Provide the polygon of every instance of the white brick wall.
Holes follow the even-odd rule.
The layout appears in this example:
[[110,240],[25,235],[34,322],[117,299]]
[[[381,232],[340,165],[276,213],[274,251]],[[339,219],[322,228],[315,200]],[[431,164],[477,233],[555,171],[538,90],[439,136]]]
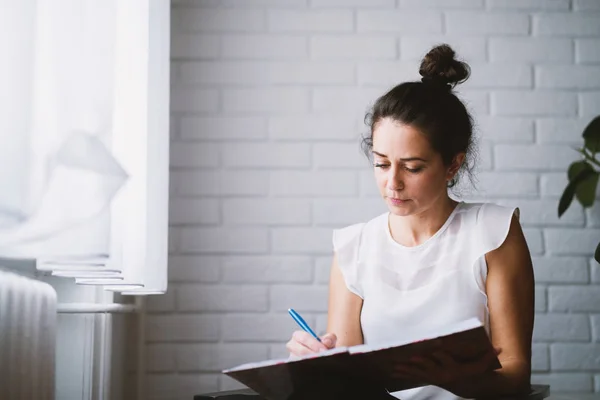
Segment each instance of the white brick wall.
[[389,87],[401,81],[418,78],[418,61],[434,43],[449,42],[472,67],[472,79],[458,90],[474,114],[481,145],[477,191],[465,190],[466,200],[481,199],[519,206],[536,273],[536,316],[532,362],[535,382],[551,383],[553,392],[600,392],[600,266],[591,259],[591,251],[600,238],[600,204],[586,213],[576,204],[559,220],[556,214],[558,200],[566,183],[565,168],[578,156],[571,148],[581,144],[581,130],[600,110],[600,0],[173,0],[172,33],[172,120],[169,293],[164,296],[150,298],[147,325],[147,394],[156,399],[190,399],[194,393],[237,387],[236,382],[218,373],[221,369],[248,361],[285,356],[284,344],[296,327],[285,311],[294,306],[320,331],[325,330],[332,229],[368,219],[383,211],[368,164],[359,149],[360,134],[367,130],[361,121],[368,106]]

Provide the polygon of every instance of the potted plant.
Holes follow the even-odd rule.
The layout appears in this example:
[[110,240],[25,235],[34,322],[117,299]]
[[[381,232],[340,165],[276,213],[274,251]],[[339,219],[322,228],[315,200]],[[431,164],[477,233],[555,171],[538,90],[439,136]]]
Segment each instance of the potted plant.
[[[569,181],[560,199],[558,207],[558,215],[559,219],[569,207],[574,197],[575,197],[585,209],[593,206],[596,195],[596,190],[600,176],[600,161],[595,157],[600,151],[600,116],[596,116],[587,126],[583,131],[584,147],[576,150],[583,156],[583,160],[573,162],[568,169],[568,177]],[[595,260],[600,264],[600,243],[598,243],[594,253]]]

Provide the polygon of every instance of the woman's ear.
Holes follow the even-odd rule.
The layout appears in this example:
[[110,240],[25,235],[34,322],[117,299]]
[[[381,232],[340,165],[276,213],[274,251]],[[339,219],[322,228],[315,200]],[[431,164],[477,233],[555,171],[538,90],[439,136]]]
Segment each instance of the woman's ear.
[[458,153],[454,158],[451,164],[448,169],[447,174],[447,181],[451,181],[455,176],[459,170],[465,160],[465,153]]

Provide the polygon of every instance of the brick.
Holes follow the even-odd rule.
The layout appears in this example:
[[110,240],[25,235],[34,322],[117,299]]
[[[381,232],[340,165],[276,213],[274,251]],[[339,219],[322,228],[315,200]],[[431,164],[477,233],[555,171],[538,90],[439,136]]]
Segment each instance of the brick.
[[524,14],[496,12],[492,13],[486,12],[454,11],[450,11],[445,14],[446,30],[449,34],[476,35],[486,35],[490,34],[507,35],[528,35],[530,28],[528,15]]
[[528,228],[524,228],[523,232],[531,255],[539,255],[544,253],[544,243],[541,230],[537,229]]
[[582,157],[571,148],[561,145],[543,145],[539,144],[533,145],[520,145],[498,144],[494,147],[495,165],[498,170],[504,170],[547,171],[566,171],[571,163],[580,159]]
[[549,354],[548,345],[544,344],[534,343],[532,346],[532,352],[531,367],[534,372],[548,371],[550,366],[549,359]]
[[145,391],[149,400],[157,400],[190,399],[200,392],[211,392],[219,390],[219,374],[166,374],[162,373],[160,374],[146,374],[145,379],[146,386]]
[[492,114],[496,115],[519,116],[574,116],[577,112],[577,98],[575,93],[540,91],[533,92],[527,91],[500,91],[491,93],[491,102]]
[[220,205],[217,199],[174,198],[171,197],[169,207],[169,222],[171,225],[175,224],[179,225],[202,224],[218,224],[220,221]]
[[446,9],[451,8],[471,8],[475,9],[479,8],[483,8],[484,4],[484,0],[399,0],[399,4],[401,8],[431,8],[435,9],[440,8]]
[[177,1],[194,6],[225,7],[245,8],[260,7],[264,7],[275,8],[279,7],[283,8],[286,7],[297,8],[306,6],[308,0],[173,0],[173,3]]
[[351,64],[346,62],[324,61],[310,61],[308,62],[277,62],[269,64],[267,71],[270,83],[278,85],[281,84],[314,84],[319,85],[354,84],[356,80],[355,67]]
[[596,344],[587,344],[575,343],[571,344],[561,343],[555,343],[550,345],[550,352],[552,369],[555,371],[576,370],[600,370],[600,345]]
[[533,86],[533,72],[531,67],[526,65],[490,64],[471,64],[471,75],[469,79],[465,84],[465,87],[482,88],[493,88],[497,87],[508,88],[512,87],[517,88],[525,88]]
[[205,371],[220,372],[225,369],[234,367],[241,364],[266,360],[268,357],[268,346],[265,344],[183,344],[178,346],[177,353],[177,361],[178,371],[193,372]]
[[326,88],[321,87],[313,89],[313,98],[312,100],[313,110],[320,113],[343,113],[351,115],[364,115],[373,106],[377,99],[385,93],[383,89],[354,87]]
[[440,43],[447,43],[453,48],[460,59],[464,59],[468,62],[477,62],[486,61],[487,57],[486,44],[485,38],[463,36],[457,35],[453,36],[439,35],[420,35],[412,37],[403,35],[400,39],[400,57],[402,60],[415,61],[420,61],[431,48]]
[[533,35],[570,36],[596,36],[600,35],[600,15],[572,13],[556,13],[538,14],[533,16]]
[[170,106],[171,112],[205,112],[209,113],[218,111],[219,107],[219,92],[215,89],[203,89],[190,87],[188,88],[171,88]]
[[308,114],[304,116],[279,116],[270,118],[268,122],[268,133],[270,138],[276,140],[287,140],[299,141],[303,140],[313,142],[324,140],[338,140],[346,141],[350,140],[357,141],[359,136],[357,124],[350,119],[344,116],[317,116]]
[[553,88],[568,89],[572,88],[579,89],[596,89],[600,88],[600,66],[595,66],[573,65],[568,66],[562,65],[536,66],[536,86],[542,88]]
[[563,228],[559,229],[545,229],[545,237],[548,248],[551,254],[577,255],[590,256],[593,252],[598,242],[598,238],[600,237],[600,229],[586,229]]
[[570,0],[488,0],[487,4],[490,9],[507,9],[530,10],[569,10],[570,6]]
[[475,122],[476,124],[475,130],[485,139],[495,143],[503,143],[507,142],[512,143],[518,142],[525,143],[533,143],[534,139],[534,122],[532,119],[524,118],[480,116]]
[[177,291],[177,305],[179,311],[226,312],[226,311],[249,312],[263,312],[268,310],[268,294],[266,286],[246,285],[221,285],[217,286],[213,285],[195,285],[180,285]]
[[266,229],[262,228],[214,228],[182,228],[181,232],[180,247],[182,251],[196,253],[214,253],[218,252],[237,253],[263,253],[268,251],[268,233]]
[[529,38],[493,37],[489,39],[489,48],[490,60],[494,62],[563,62],[568,63],[573,61],[573,43],[571,39],[555,38]]
[[492,143],[484,140],[479,143],[477,167],[480,171],[491,171],[494,165],[493,156]]
[[589,276],[586,259],[581,257],[533,257],[533,262],[536,282],[557,283],[589,283]]
[[174,345],[168,344],[150,344],[145,346],[146,356],[146,364],[145,368],[146,372],[168,372],[175,371],[176,367],[175,360],[175,350]]
[[228,225],[309,225],[311,221],[311,204],[309,199],[279,199],[237,198],[235,199],[226,199],[222,200],[223,214],[224,223]]
[[218,341],[220,334],[219,322],[220,318],[216,316],[182,315],[151,315],[147,317],[146,330],[146,338],[148,342],[153,342],[198,341],[205,342]]
[[290,308],[292,308],[300,312],[312,312],[327,311],[328,290],[324,287],[308,286],[280,285],[273,285],[270,289],[270,303],[273,310],[280,311],[285,311]]
[[385,204],[381,199],[315,199],[313,207],[313,220],[316,225],[322,225],[339,227],[341,225],[348,225],[360,222],[365,222],[387,211]]
[[360,148],[359,143],[351,143],[347,144],[335,143],[318,143],[313,145],[313,163],[318,168],[356,168],[360,169],[371,168],[371,163],[365,156]]
[[318,60],[356,60],[365,59],[369,60],[378,59],[393,59],[397,58],[397,48],[396,41],[393,37],[366,35],[329,35],[325,36],[315,35],[310,38],[309,46],[311,58]]
[[221,262],[219,257],[211,256],[194,256],[172,255],[169,258],[169,282],[217,282],[219,279]]
[[374,197],[381,198],[381,194],[380,194],[376,184],[373,171],[359,172],[360,197]]
[[251,88],[223,89],[222,95],[223,109],[229,112],[256,113],[254,112],[275,113],[289,113],[296,114],[308,111],[309,105],[309,92],[307,88],[290,87],[286,88]]
[[332,233],[331,229],[323,228],[273,228],[271,235],[271,249],[274,254],[304,254],[308,253],[315,254],[329,254],[332,252],[331,237]]
[[269,30],[275,32],[306,32],[310,33],[319,32],[351,32],[354,28],[354,19],[352,10],[274,10],[270,9],[267,14]]
[[377,8],[382,7],[395,7],[395,0],[309,0],[312,7],[358,7],[362,8],[371,7]]
[[175,311],[175,288],[170,287],[165,294],[156,296],[148,296],[146,301],[146,305],[148,312],[153,313],[170,312]]
[[538,194],[537,176],[531,173],[497,172],[483,172],[479,174],[479,190],[488,196],[517,197],[531,197]]
[[[591,208],[587,208],[586,210],[586,214],[587,226],[590,227],[600,228],[600,202],[595,202]],[[597,192],[599,191],[597,188]]]
[[591,275],[591,281],[594,283],[600,283],[600,264],[597,263],[594,259],[590,259]]
[[555,286],[549,288],[549,305],[551,311],[566,311],[575,312],[600,311],[600,286],[584,286],[579,285],[575,286]]
[[315,326],[316,332],[319,336],[327,332],[327,314],[317,314],[316,317],[316,321]]
[[269,83],[268,64],[264,62],[250,61],[200,61],[198,62],[183,62],[181,65],[181,81],[186,83],[199,84],[219,85],[223,86],[228,85],[250,85],[265,84]]
[[580,115],[584,116],[588,116],[591,118],[597,116],[600,109],[600,92],[593,92],[589,93],[579,93],[579,103]]
[[315,282],[318,284],[329,284],[331,268],[332,260],[332,256],[323,256],[319,257],[315,257]]
[[593,341],[597,343],[600,343],[600,315],[592,315],[591,318],[592,331],[593,337]]
[[279,256],[270,255],[266,256],[228,256],[223,259],[223,281],[230,283],[308,283],[312,280],[312,262],[309,256]]
[[282,143],[277,144],[271,143],[232,143],[227,146],[223,154],[223,164],[227,167],[248,167],[253,168],[257,167],[266,168],[308,168],[311,164],[311,150],[309,144],[300,144],[296,143],[292,144]]
[[581,145],[582,141],[582,134],[589,121],[588,119],[578,118],[545,118],[536,120],[536,127],[537,139],[539,143],[552,143],[575,144]]
[[573,341],[588,342],[590,339],[590,326],[588,317],[586,315],[572,314],[538,314],[535,315],[533,339],[535,342],[554,341]]
[[482,115],[490,113],[490,106],[489,93],[485,91],[465,90],[461,89],[456,93],[459,99],[461,100],[473,117],[478,118]]
[[537,226],[546,227],[555,225],[568,226],[582,226],[584,222],[583,210],[579,207],[571,207],[559,220],[557,211],[558,205],[555,200],[537,199],[509,199],[507,200],[499,200],[497,203],[513,207],[519,207],[520,211],[520,222],[526,226]]
[[[291,337],[293,332],[299,328],[290,316],[286,313],[279,315],[222,315],[222,324],[223,340],[226,342],[253,342],[288,341]],[[302,315],[309,326],[314,326],[314,319],[309,315]]]
[[421,77],[414,65],[406,63],[395,62],[378,62],[362,63],[358,64],[357,76],[359,85],[394,85],[401,82],[410,81],[419,81]]
[[588,373],[553,373],[549,374],[532,374],[531,379],[531,384],[538,384],[549,385],[553,393],[558,392],[564,392],[587,393],[591,392],[592,388],[592,376]]
[[222,45],[221,53],[223,58],[248,59],[302,59],[308,57],[308,46],[306,37],[294,35],[286,35],[282,34],[274,35],[254,34],[252,35],[229,35],[221,37]]
[[178,29],[184,32],[196,32],[200,31],[211,32],[254,32],[266,30],[266,16],[263,10],[237,9],[199,8],[190,8],[180,9],[174,8],[172,17]]
[[599,4],[597,0],[574,0],[574,2],[573,6],[575,10],[580,11],[596,11],[600,10],[600,2]]
[[438,12],[399,11],[379,10],[357,10],[357,32],[394,32],[400,34],[415,34],[442,33],[442,15]]
[[537,285],[536,284],[534,293],[535,297],[535,311],[538,312],[543,312],[547,310],[547,291],[545,286]]
[[168,236],[168,249],[170,253],[178,250],[179,246],[180,238],[180,232],[179,228],[169,227]]
[[269,174],[265,171],[223,171],[182,171],[172,175],[177,186],[177,193],[183,195],[203,195],[224,196],[222,195],[259,196],[268,194]]
[[170,167],[215,167],[219,165],[220,153],[220,147],[218,144],[206,143],[172,142],[170,145]]
[[357,178],[355,172],[341,171],[271,171],[270,191],[271,195],[278,196],[306,197],[319,196],[338,197],[353,196],[357,194]]
[[594,378],[594,392],[599,393],[600,391],[600,375],[595,375]]
[[[592,39],[575,39],[575,58],[578,63],[600,63],[600,43],[597,38]],[[596,3],[600,5],[600,2]]]
[[173,33],[171,36],[171,59],[214,59],[220,56],[221,43],[219,35],[209,34],[177,33]]
[[[568,182],[567,173],[563,172],[564,173],[549,173],[541,175],[541,192],[543,197],[559,198],[562,194]],[[558,201],[557,204],[558,207]]]
[[236,141],[247,140],[254,140],[266,138],[267,134],[267,123],[265,118],[252,116],[246,117],[226,116],[228,117],[212,116],[204,117],[182,117],[180,123],[181,139],[218,140],[228,140],[235,139]]

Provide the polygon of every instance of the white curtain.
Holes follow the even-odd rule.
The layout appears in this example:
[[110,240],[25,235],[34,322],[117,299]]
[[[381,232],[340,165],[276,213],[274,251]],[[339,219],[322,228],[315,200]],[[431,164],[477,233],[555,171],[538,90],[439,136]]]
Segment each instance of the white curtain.
[[[37,0],[29,3],[31,7],[13,11],[13,16],[29,12],[33,20],[23,18],[12,26],[32,40],[14,37],[26,50],[0,42],[9,50],[5,62],[21,64],[0,73],[6,81],[18,76],[17,83],[9,87],[20,100],[9,112],[9,96],[4,101],[0,125],[0,146],[14,150],[12,158],[1,161],[3,172],[0,179],[12,184],[13,196],[0,197],[0,257],[36,258],[38,269],[60,276],[74,278],[79,284],[97,285],[126,294],[160,294],[166,291],[167,282],[169,58],[170,4],[169,0]],[[18,52],[19,57],[11,58],[11,52]]]

